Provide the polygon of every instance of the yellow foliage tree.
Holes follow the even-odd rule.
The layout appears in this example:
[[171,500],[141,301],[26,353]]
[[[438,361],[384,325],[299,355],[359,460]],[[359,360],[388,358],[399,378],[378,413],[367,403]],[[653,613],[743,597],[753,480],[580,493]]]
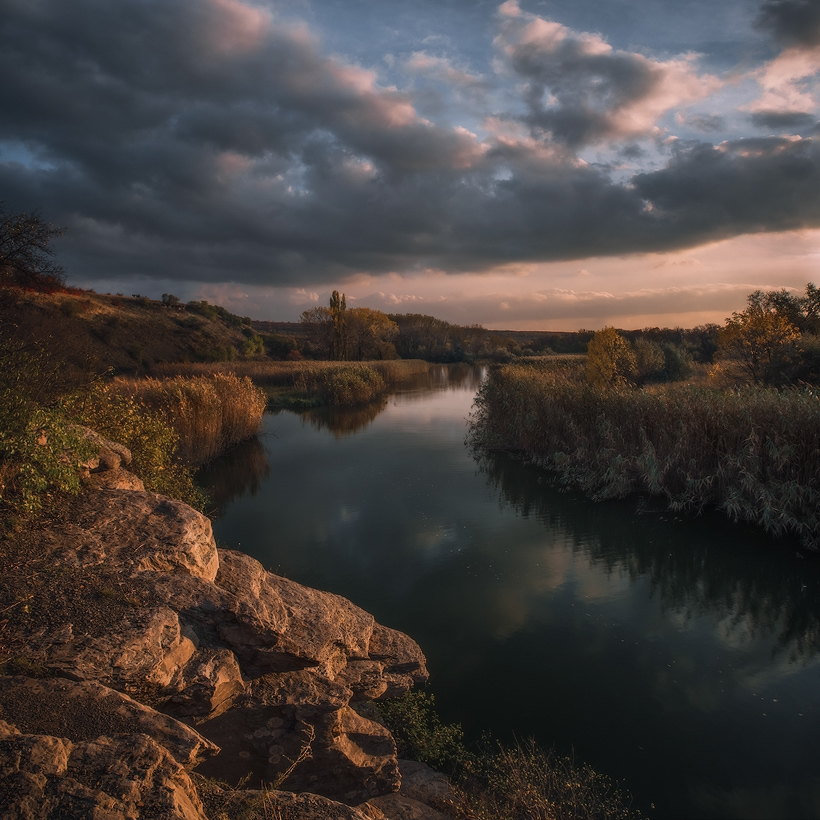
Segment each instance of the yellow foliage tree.
[[765,303],[763,294],[758,291],[748,297],[749,306],[743,312],[734,312],[719,333],[718,356],[725,364],[726,372],[737,380],[756,385],[772,385],[784,381],[786,370],[796,352],[796,343],[800,337],[800,331],[786,316],[777,312]]
[[628,341],[613,327],[605,327],[594,334],[592,340],[588,343],[586,370],[587,379],[590,384],[601,387],[616,387],[626,385],[635,366],[635,356]]

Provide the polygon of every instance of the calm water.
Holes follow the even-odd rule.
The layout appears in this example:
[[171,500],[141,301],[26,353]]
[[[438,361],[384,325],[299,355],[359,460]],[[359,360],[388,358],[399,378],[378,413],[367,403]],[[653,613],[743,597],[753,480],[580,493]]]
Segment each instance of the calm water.
[[488,729],[502,739],[533,737],[626,782],[640,808],[657,818],[820,818],[820,562],[717,517],[680,521],[632,501],[594,504],[577,495],[554,491],[537,471],[506,457],[477,462],[465,448],[466,420],[481,374],[474,369],[433,368],[429,377],[377,407],[351,413],[272,414],[266,417],[264,435],[221,460],[205,476],[221,508],[214,527],[220,546],[242,549],[279,573],[309,585],[343,594],[388,625],[413,635],[427,655],[432,688],[444,720],[460,722],[471,738]]

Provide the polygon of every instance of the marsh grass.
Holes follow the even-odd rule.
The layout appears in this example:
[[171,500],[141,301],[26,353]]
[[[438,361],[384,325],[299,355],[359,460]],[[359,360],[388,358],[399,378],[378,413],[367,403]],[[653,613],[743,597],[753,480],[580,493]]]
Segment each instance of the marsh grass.
[[254,385],[248,377],[239,377],[234,374],[216,372],[211,375],[186,378],[181,376],[164,379],[117,379],[110,388],[116,394],[136,401],[162,416],[178,437],[175,457],[186,466],[198,466],[211,460],[231,446],[253,436],[258,432],[267,401],[264,391]]
[[773,536],[795,534],[807,548],[820,549],[820,493],[816,487],[820,469],[820,395],[808,388],[779,391],[757,388],[726,390],[694,384],[674,384],[641,389],[603,389],[588,385],[576,368],[561,366],[538,368],[513,365],[493,372],[478,394],[471,421],[470,443],[477,448],[517,451],[554,474],[560,483],[581,488],[597,499],[616,498],[639,492],[665,497],[672,509],[695,512],[715,506],[735,519],[757,524]]
[[428,363],[418,360],[385,360],[365,362],[306,361],[228,362],[214,364],[192,363],[165,365],[157,370],[157,374],[180,376],[232,375],[249,379],[255,384],[265,387],[273,399],[272,403],[304,408],[321,404],[340,406],[355,406],[365,404],[379,398],[400,382],[428,370]]
[[588,765],[540,748],[534,741],[507,746],[499,745],[494,753],[486,752],[456,784],[456,796],[451,809],[459,820],[618,820],[639,820],[641,814],[632,808],[630,795],[610,778],[596,771]]

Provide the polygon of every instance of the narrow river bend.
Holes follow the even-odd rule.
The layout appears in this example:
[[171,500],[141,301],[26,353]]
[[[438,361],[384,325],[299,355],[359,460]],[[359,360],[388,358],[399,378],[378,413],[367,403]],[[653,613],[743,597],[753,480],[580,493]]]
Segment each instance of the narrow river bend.
[[475,460],[465,446],[466,420],[483,372],[464,366],[433,366],[428,376],[393,395],[382,405],[354,411],[267,414],[262,437],[235,450],[201,474],[220,508],[214,526],[219,545],[248,552],[270,569],[307,585],[343,594],[387,625],[410,634],[424,649],[432,676],[430,684],[444,721],[461,723],[471,739],[488,730],[501,739],[533,737],[626,782],[638,806],[653,818],[820,818],[820,561],[716,516],[681,521],[633,500],[598,504],[551,488],[539,471],[506,456]]

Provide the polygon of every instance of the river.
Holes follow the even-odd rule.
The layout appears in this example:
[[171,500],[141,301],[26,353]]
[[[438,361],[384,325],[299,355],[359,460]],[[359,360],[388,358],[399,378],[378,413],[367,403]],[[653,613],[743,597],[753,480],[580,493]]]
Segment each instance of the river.
[[201,474],[219,506],[213,525],[219,546],[245,551],[273,571],[310,586],[343,594],[387,625],[410,634],[423,647],[431,674],[430,686],[444,721],[461,723],[471,740],[487,729],[502,740],[533,738],[624,782],[641,810],[654,818],[820,818],[820,560],[716,515],[683,520],[637,500],[599,503],[551,487],[541,472],[504,455],[476,459],[465,446],[466,420],[483,371],[463,366],[432,366],[430,373],[379,404],[362,410],[267,414],[262,436],[233,451]]

